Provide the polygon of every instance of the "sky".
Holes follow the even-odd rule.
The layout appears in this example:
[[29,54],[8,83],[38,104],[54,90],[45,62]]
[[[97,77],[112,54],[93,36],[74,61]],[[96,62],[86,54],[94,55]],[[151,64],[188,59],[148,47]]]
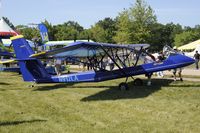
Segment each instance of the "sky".
[[[39,23],[45,19],[54,25],[61,24],[70,20],[75,21],[85,28],[89,28],[97,22],[107,17],[115,18],[124,8],[127,9],[135,4],[135,0],[16,0],[18,1],[12,0],[0,0],[1,4],[0,5],[0,17],[3,16],[7,17],[15,26],[21,24],[25,25],[29,23]],[[176,24],[178,23],[184,26],[188,26],[193,27],[198,24],[200,24],[200,10],[199,6],[200,4],[200,0],[146,0],[147,4],[150,5],[155,12],[158,22],[164,24],[172,22]]]

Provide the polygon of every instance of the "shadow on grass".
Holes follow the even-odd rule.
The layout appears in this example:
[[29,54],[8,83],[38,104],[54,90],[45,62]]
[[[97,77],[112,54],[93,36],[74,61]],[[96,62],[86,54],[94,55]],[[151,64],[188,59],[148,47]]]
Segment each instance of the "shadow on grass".
[[0,85],[11,85],[9,83],[1,82],[0,81]]
[[9,74],[9,77],[13,77],[20,76],[22,75],[17,72],[2,72],[6,74],[7,77]]
[[45,122],[48,120],[41,120],[37,119],[39,120],[35,119],[37,120],[29,120],[15,121],[9,121],[1,122],[0,120],[0,126],[12,126],[21,124],[28,123],[41,122]]
[[183,85],[177,84],[179,85],[171,85],[168,87],[181,87],[185,88],[192,87],[200,87],[200,84],[181,84]]
[[33,90],[34,91],[48,91],[62,88],[69,88],[73,87],[74,83],[66,83],[68,84],[63,83],[61,84],[57,84],[49,86],[38,86],[37,89]]
[[[145,86],[147,85],[141,86],[133,86],[133,82],[130,82],[128,83],[129,89],[128,91],[120,91],[118,88],[118,86],[112,87],[110,87],[110,88],[93,95],[86,97],[80,100],[83,101],[90,101],[107,100],[112,100],[127,99],[131,99],[142,98],[146,97],[155,92],[161,89],[161,87],[166,86],[168,86],[174,80],[166,79],[152,79],[152,86]],[[144,80],[145,85],[147,81],[148,80]]]
[[[52,86],[38,86],[37,89],[33,90],[34,91],[49,91],[57,89],[66,88],[110,88],[110,86],[106,86],[98,85],[92,86],[94,85],[90,86],[82,85],[83,86],[77,85],[79,86],[74,86],[74,84],[77,84],[75,83],[69,83],[65,84],[67,83],[64,83],[60,84],[56,84]],[[80,83],[76,83],[78,84],[80,84]]]
[[[200,84],[184,84],[184,81],[183,84],[170,84],[175,81],[172,79],[152,79],[152,86],[146,86],[147,80],[142,80],[144,81],[144,85],[142,86],[133,86],[133,81],[128,83],[128,85],[130,89],[127,91],[120,91],[118,88],[118,84],[116,84],[116,86],[103,85],[91,84],[87,86],[87,84],[74,83],[70,83],[64,84],[66,83],[61,84],[57,84],[50,86],[38,86],[37,89],[33,90],[34,91],[49,91],[57,89],[66,88],[89,88],[93,89],[104,88],[106,89],[102,91],[90,96],[81,99],[81,101],[89,101],[108,100],[127,99],[131,99],[142,98],[146,97],[159,90],[163,87],[165,86],[170,87],[200,87]],[[80,84],[76,86],[75,85],[75,84]]]

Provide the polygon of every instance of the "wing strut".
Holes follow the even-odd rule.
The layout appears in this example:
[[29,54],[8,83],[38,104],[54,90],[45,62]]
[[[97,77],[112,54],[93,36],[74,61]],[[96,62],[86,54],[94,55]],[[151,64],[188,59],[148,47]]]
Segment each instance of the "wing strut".
[[142,52],[143,47],[141,47],[137,56],[136,62],[135,62],[134,66],[136,66],[139,60],[140,55]]
[[[124,70],[118,65],[120,64],[116,64],[118,63],[114,60],[114,57],[113,59],[114,55],[113,57],[106,51],[102,45],[101,46],[102,49],[113,62],[121,71],[123,75],[125,75],[127,78],[128,76]],[[111,51],[112,55],[113,55],[113,51],[111,47]]]
[[[127,67],[125,63],[121,60],[117,54],[118,51],[116,51],[116,56],[119,61],[120,61],[121,65],[123,65],[123,67]],[[124,58],[124,55],[123,56]]]

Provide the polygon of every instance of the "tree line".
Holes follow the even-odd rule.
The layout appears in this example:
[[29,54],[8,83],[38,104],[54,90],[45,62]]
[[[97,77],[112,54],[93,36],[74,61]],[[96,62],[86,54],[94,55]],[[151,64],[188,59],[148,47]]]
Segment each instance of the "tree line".
[[[200,33],[200,25],[196,25],[194,28],[188,27],[184,27],[179,24],[170,23],[166,24],[162,24],[157,21],[156,15],[150,5],[147,4],[145,0],[136,0],[135,4],[129,6],[131,7],[122,11],[114,18],[107,17],[102,20],[100,20],[88,29],[86,29],[77,22],[73,21],[64,22],[63,24],[53,25],[46,20],[43,23],[47,26],[49,34],[50,40],[69,40],[86,39],[90,39],[97,42],[110,43],[124,44],[128,44],[147,43],[151,45],[150,49],[153,51],[158,51],[162,49],[164,45],[170,45],[171,47],[176,46],[180,46],[199,39]],[[37,28],[30,28],[23,25],[19,25],[15,27],[20,33],[24,35],[25,38],[30,39],[37,37],[41,37]]]

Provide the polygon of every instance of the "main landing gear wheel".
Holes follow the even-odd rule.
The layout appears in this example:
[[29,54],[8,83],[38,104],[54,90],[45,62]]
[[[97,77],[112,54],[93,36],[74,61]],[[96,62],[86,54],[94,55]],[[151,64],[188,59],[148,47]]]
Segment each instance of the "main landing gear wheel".
[[124,90],[128,90],[129,89],[127,83],[123,82],[124,83],[120,83],[119,86],[119,90],[123,91]]
[[32,88],[36,87],[34,85],[29,85],[28,87]]
[[134,83],[135,86],[142,86],[143,85],[143,81],[139,78],[136,78],[133,83]]
[[34,88],[35,87],[35,83],[32,84],[27,87]]

